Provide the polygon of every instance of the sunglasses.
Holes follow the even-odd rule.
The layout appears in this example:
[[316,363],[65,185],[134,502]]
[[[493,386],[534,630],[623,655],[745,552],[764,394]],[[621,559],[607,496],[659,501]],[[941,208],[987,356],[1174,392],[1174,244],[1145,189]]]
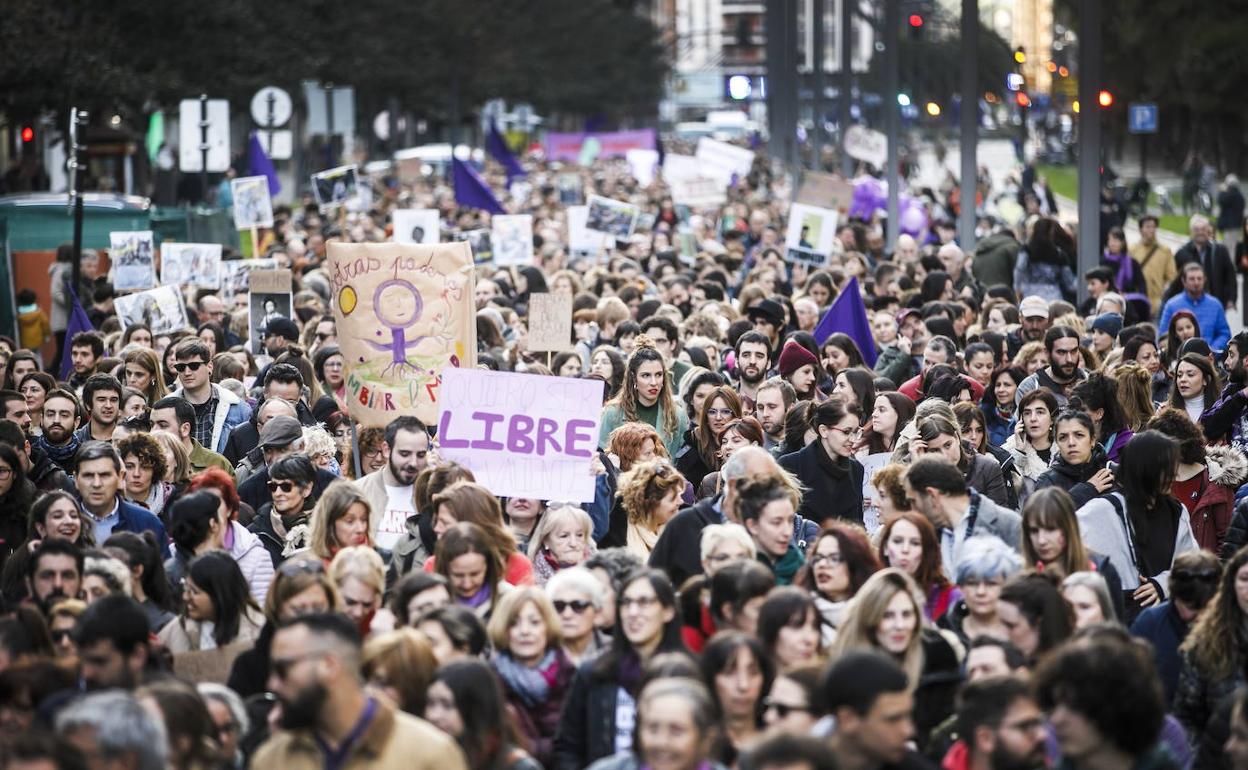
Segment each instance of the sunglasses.
[[281,490],[284,493],[289,493],[299,485],[292,481],[277,481],[271,480],[267,482],[267,486],[270,492]]
[[591,606],[591,602],[582,600],[575,600],[569,601],[557,600],[552,602],[554,608],[557,614],[562,614],[565,610],[570,609],[576,614],[582,614]]
[[73,633],[72,630],[66,629],[56,630],[50,632],[50,635],[53,642],[58,644],[71,638]]
[[810,708],[806,706],[782,703],[769,698],[763,701],[765,710],[774,710],[779,718],[784,719],[791,713],[800,713],[809,712]]
[[192,372],[196,372],[202,367],[206,365],[206,363],[201,361],[194,361],[192,362],[182,362],[174,364],[173,368],[176,373],[180,374],[188,370]]
[[311,559],[302,558],[284,561],[277,569],[277,574],[283,577],[291,577],[306,574],[324,574],[326,567],[320,559]]

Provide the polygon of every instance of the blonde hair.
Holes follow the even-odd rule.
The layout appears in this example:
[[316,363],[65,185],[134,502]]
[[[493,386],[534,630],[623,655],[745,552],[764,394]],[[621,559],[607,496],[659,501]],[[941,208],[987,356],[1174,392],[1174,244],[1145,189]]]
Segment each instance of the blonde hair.
[[1141,431],[1154,414],[1154,410],[1151,391],[1152,379],[1147,369],[1133,360],[1123,364],[1117,368],[1113,375],[1117,385],[1117,397],[1122,406],[1127,427],[1135,431]]
[[532,603],[542,617],[546,628],[547,649],[560,645],[562,641],[561,625],[552,603],[543,589],[535,586],[517,587],[503,596],[495,606],[487,626],[488,636],[495,650],[509,652],[509,632],[526,604]]
[[1024,344],[1013,358],[1012,365],[1026,371],[1028,363],[1033,359],[1039,355],[1047,355],[1044,343],[1040,341],[1032,341]]
[[623,502],[629,521],[647,526],[651,523],[653,505],[665,498],[673,489],[683,491],[686,483],[685,479],[670,462],[663,460],[635,464],[630,470],[620,475],[618,482],[618,494]]
[[368,537],[371,544],[373,529],[373,516],[370,503],[365,495],[351,482],[339,479],[333,482],[325,489],[310,515],[310,533],[307,547],[320,558],[328,559],[345,544],[337,543],[334,533],[334,525],[354,503],[360,503],[364,506],[369,522]]
[[581,508],[568,504],[564,504],[548,509],[539,519],[530,537],[527,555],[532,559],[536,559],[544,546],[544,541],[558,526],[568,523],[574,523],[580,526],[586,537],[586,557],[593,551],[593,541],[592,537],[593,523],[589,515]]
[[385,565],[380,555],[371,546],[351,546],[340,549],[329,565],[329,577],[334,584],[339,586],[348,578],[356,578],[378,592],[379,597],[385,590]]
[[335,458],[337,451],[337,446],[332,435],[320,424],[312,426],[303,426],[304,451],[316,465],[318,457],[326,457]]
[[182,443],[181,439],[161,430],[156,430],[150,434],[161,443],[162,447],[169,450],[174,458],[173,466],[166,471],[172,474],[171,483],[178,484],[184,483],[190,480],[190,463],[189,454]]
[[364,676],[371,679],[383,672],[386,680],[398,693],[403,702],[395,705],[412,714],[423,714],[427,688],[437,668],[437,662],[430,644],[425,635],[414,629],[405,627],[370,637],[364,644],[361,669]]
[[886,568],[871,575],[851,600],[829,657],[834,660],[849,652],[866,649],[881,650],[877,637],[877,631],[889,603],[899,593],[904,593],[912,600],[916,619],[916,626],[908,648],[899,662],[907,674],[910,692],[917,687],[924,664],[921,634],[924,623],[924,600],[917,584],[909,575],[897,568]]
[[726,523],[724,524],[711,524],[702,529],[700,541],[700,560],[705,561],[723,542],[734,542],[744,548],[753,558],[757,552],[756,544],[746,529],[742,525],[734,523]]

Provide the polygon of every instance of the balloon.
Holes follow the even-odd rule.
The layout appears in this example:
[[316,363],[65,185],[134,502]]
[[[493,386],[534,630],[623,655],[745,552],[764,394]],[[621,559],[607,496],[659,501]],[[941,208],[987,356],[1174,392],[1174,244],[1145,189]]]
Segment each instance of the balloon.
[[913,236],[917,236],[927,228],[928,223],[926,213],[918,200],[912,198],[907,200],[905,205],[900,208],[898,224],[901,232]]

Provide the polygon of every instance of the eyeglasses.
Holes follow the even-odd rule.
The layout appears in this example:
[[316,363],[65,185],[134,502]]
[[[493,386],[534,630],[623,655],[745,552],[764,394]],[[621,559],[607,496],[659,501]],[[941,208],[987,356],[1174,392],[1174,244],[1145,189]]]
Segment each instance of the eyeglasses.
[[709,409],[706,413],[708,417],[715,418],[729,418],[735,416],[734,412],[730,409]]
[[277,569],[277,575],[284,577],[291,577],[304,574],[325,574],[325,566],[320,559],[310,558],[302,558],[284,561]]
[[274,492],[279,490],[285,493],[289,493],[298,485],[292,481],[277,481],[271,480],[267,482],[267,486],[270,492]]
[[591,602],[582,600],[573,600],[569,601],[555,600],[552,603],[557,614],[562,614],[565,610],[570,609],[576,614],[582,614],[591,606]]
[[180,374],[188,370],[192,372],[196,372],[202,367],[206,365],[206,362],[200,361],[193,361],[191,362],[181,362],[174,364],[173,368],[176,373]]
[[376,447],[378,448],[365,450],[362,453],[364,457],[374,457],[381,456],[384,452],[384,447]]
[[0,466],[0,479],[4,479],[8,478],[12,476],[14,471],[12,467],[4,466]]
[[216,733],[219,735],[230,735],[236,732],[239,726],[236,722],[230,721],[216,726]]
[[859,428],[848,430],[836,425],[829,425],[828,428],[839,432],[843,434],[848,438],[855,439],[859,437],[861,433],[861,429]]
[[802,713],[811,711],[808,705],[787,704],[768,698],[763,701],[764,710],[774,710],[779,718],[784,719],[791,713],[797,712]]
[[283,659],[273,659],[271,662],[273,674],[281,680],[285,680],[294,666],[306,660],[325,656],[326,652],[315,652]]
[[843,556],[839,553],[835,554],[816,554],[809,559],[810,564],[813,566],[826,562],[831,566],[839,566],[845,563]]

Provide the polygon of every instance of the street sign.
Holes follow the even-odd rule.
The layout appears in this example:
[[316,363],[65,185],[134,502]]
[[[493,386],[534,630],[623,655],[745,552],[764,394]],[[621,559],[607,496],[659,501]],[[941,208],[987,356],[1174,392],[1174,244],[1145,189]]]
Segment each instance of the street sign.
[[1131,103],[1128,109],[1128,128],[1130,134],[1153,134],[1158,132],[1158,109],[1156,103]]
[[273,86],[267,86],[262,88],[254,95],[250,105],[250,112],[257,125],[263,128],[273,128],[284,125],[291,117],[293,112],[293,104],[290,94],[283,89]]
[[204,171],[203,150],[207,150],[207,173],[224,173],[230,165],[229,105],[227,100],[210,99],[203,102],[205,108],[201,109],[201,99],[185,99],[180,102],[179,139],[179,165],[181,172],[196,173]]

